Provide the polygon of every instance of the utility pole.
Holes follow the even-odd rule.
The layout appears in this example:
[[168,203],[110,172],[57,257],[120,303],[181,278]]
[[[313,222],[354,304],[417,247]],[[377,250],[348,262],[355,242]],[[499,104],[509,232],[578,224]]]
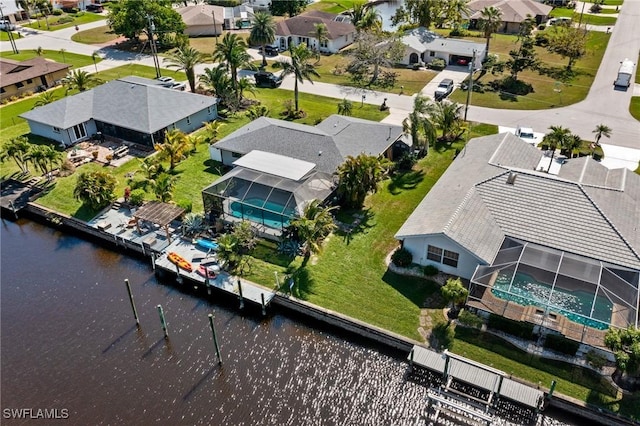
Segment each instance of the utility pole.
[[[10,22],[7,18],[7,22],[9,26],[7,29],[7,32],[10,43],[14,54],[18,54],[20,52],[19,51],[15,42],[12,31],[10,27]],[[4,23],[4,20],[5,22],[3,9],[4,5],[4,2],[0,3],[0,17]]]
[[467,121],[467,115],[470,101],[471,93],[473,89],[473,79],[474,65],[476,57],[476,50],[474,48],[471,61],[469,64],[469,84],[467,92],[467,96],[464,117],[464,121]]
[[153,21],[153,17],[147,14],[149,32],[150,42],[150,46],[155,68],[156,74],[156,78],[160,78],[161,76],[159,60],[158,59],[156,46],[154,37],[155,25]]
[[216,27],[216,21],[215,14],[215,10],[212,10],[213,24],[214,34],[216,42],[216,46],[218,43],[218,33]]

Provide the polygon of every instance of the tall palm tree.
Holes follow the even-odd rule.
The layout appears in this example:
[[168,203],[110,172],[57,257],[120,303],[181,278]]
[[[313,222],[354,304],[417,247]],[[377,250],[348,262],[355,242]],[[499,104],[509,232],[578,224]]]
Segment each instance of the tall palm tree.
[[165,136],[165,142],[161,144],[157,144],[154,146],[155,150],[159,152],[160,156],[164,158],[168,158],[170,163],[170,170],[173,170],[178,162],[182,159],[185,152],[188,146],[188,143],[186,135],[178,129],[174,129],[167,132]]
[[156,197],[156,199],[162,202],[167,202],[171,200],[173,195],[173,191],[175,187],[176,181],[176,177],[173,176],[167,173],[161,173],[151,182],[154,194]]
[[139,163],[140,169],[143,173],[146,179],[144,183],[146,184],[148,180],[149,181],[153,180],[159,172],[160,168],[157,157],[155,156],[149,156],[143,159],[137,159]]
[[225,124],[217,120],[212,121],[204,123],[205,139],[212,146],[218,139],[219,134],[221,129]]
[[213,61],[222,62],[226,68],[231,74],[231,82],[236,100],[239,100],[238,80],[237,75],[238,69],[244,66],[252,67],[251,63],[252,57],[246,52],[247,46],[244,40],[240,38],[237,34],[226,33],[221,42],[216,44],[216,49],[213,55]]
[[414,109],[403,122],[403,132],[411,136],[413,149],[419,149],[419,155],[422,156],[428,154],[428,149],[430,145],[435,145],[437,138],[437,126],[429,116],[434,113],[436,106],[427,97],[419,94],[414,101]]
[[195,66],[203,63],[208,59],[208,55],[202,53],[194,48],[187,45],[184,45],[177,48],[177,50],[169,54],[162,62],[168,63],[168,68],[176,68],[179,70],[185,71],[189,84],[191,92],[195,93],[196,88],[195,83]]
[[46,105],[51,103],[55,101],[56,100],[55,93],[56,92],[50,91],[42,93],[38,98],[37,98],[35,103],[34,104],[34,108]]
[[564,151],[565,151],[569,158],[571,158],[573,151],[578,148],[582,145],[582,138],[579,135],[573,134],[566,138],[561,142],[563,142],[561,146]]
[[29,159],[33,165],[42,171],[43,176],[51,171],[62,162],[62,154],[51,146],[47,145],[33,145],[29,151]]
[[29,157],[30,144],[28,140],[25,136],[20,136],[10,140],[2,145],[0,148],[0,161],[4,162],[9,159],[12,159],[23,173],[28,173],[29,169],[28,165]]
[[324,240],[336,227],[331,212],[336,207],[325,207],[321,205],[319,200],[315,199],[306,205],[301,215],[293,219],[290,223],[290,228],[293,230],[302,246],[304,253],[304,263],[309,260],[310,255],[319,252],[321,245]]
[[254,15],[253,26],[251,30],[249,40],[252,45],[260,45],[262,49],[262,67],[266,67],[267,63],[265,49],[266,45],[270,45],[275,41],[276,31],[276,26],[272,16],[265,12],[256,12]]
[[561,126],[551,126],[548,128],[552,131],[543,137],[543,143],[549,146],[551,153],[551,159],[547,171],[548,173],[553,162],[555,151],[559,146],[564,146],[567,144],[567,140],[572,136],[569,129]]
[[382,22],[379,12],[368,3],[364,2],[362,3],[354,3],[352,10],[350,12],[351,22],[356,28],[357,32],[372,30],[381,28]]
[[345,98],[339,103],[338,104],[338,114],[347,116],[351,116],[353,107],[353,103]]
[[290,46],[290,61],[281,61],[279,62],[283,70],[282,77],[289,75],[293,75],[295,79],[294,88],[295,111],[299,111],[299,94],[298,83],[304,84],[304,80],[306,80],[313,84],[312,76],[319,77],[320,76],[313,66],[309,61],[313,54],[304,44],[301,44],[296,46]]
[[38,46],[36,50],[36,52],[37,56],[41,56],[45,53],[44,49],[40,46]]
[[361,154],[356,157],[348,156],[344,163],[338,169],[338,175],[339,181],[337,191],[346,207],[358,208],[362,205],[367,194],[377,190],[378,182],[384,178],[388,170],[389,162],[376,157]]
[[101,80],[85,71],[81,70],[73,70],[68,73],[66,77],[62,81],[63,85],[67,87],[67,91],[75,89],[79,90],[81,92],[85,91],[101,82]]
[[485,59],[489,56],[489,49],[490,41],[492,34],[496,32],[500,26],[502,22],[502,11],[496,7],[490,6],[481,10],[481,17],[479,21],[480,27],[484,33],[484,37],[486,38]]
[[316,49],[318,53],[318,59],[317,64],[320,60],[320,56],[319,54],[322,48],[324,47],[323,44],[327,43],[329,39],[329,31],[324,23],[314,24],[314,30],[312,33],[313,36],[317,41]]
[[100,56],[98,51],[94,51],[91,56],[92,60],[94,64],[94,66],[96,73],[98,73],[97,64],[97,59],[100,59]]
[[238,87],[239,95],[240,99],[244,98],[244,91],[247,91],[251,93],[255,96],[255,85],[252,81],[245,77],[242,77],[238,82]]
[[596,146],[599,146],[601,137],[604,136],[608,138],[610,137],[612,130],[611,128],[604,124],[600,124],[596,126],[596,128],[591,132],[596,134],[596,138],[595,142]]
[[442,138],[447,141],[451,141],[459,137],[459,133],[463,122],[461,115],[462,105],[454,102],[438,102],[433,104],[430,114],[431,119],[442,132]]
[[468,5],[468,0],[451,0],[445,4],[446,9],[445,12],[446,18],[453,27],[454,29],[458,29],[464,20],[468,19],[472,12]]
[[229,106],[230,101],[233,96],[233,85],[224,65],[219,65],[214,68],[205,68],[203,74],[199,77],[199,81],[206,90],[210,90],[219,99],[220,105]]

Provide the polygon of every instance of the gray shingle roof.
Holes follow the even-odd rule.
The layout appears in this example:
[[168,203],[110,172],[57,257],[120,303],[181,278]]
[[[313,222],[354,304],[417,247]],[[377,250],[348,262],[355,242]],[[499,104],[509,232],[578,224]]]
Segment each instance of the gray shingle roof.
[[465,56],[472,56],[475,49],[478,55],[482,55],[486,48],[485,43],[478,43],[470,41],[451,38],[445,38],[422,27],[420,27],[406,32],[401,41],[406,45],[417,51],[422,53],[426,51],[443,52],[456,55]]
[[381,155],[401,134],[403,129],[399,126],[383,124],[354,118],[332,115],[316,126],[303,125],[286,121],[262,117],[237,130],[215,144],[216,148],[238,153],[243,155],[253,150],[261,150],[310,162],[316,164],[319,171],[332,174],[348,155],[356,156],[363,152],[369,155]]
[[468,3],[468,7],[473,12],[469,19],[481,19],[481,12],[484,8],[493,6],[502,11],[502,18],[503,22],[521,22],[525,20],[527,15],[534,17],[538,15],[547,16],[554,7],[532,0],[520,0],[516,1],[500,0],[473,0]]
[[159,87],[151,80],[137,78],[129,80],[125,78],[108,82],[93,89],[46,105],[20,115],[26,119],[64,129],[91,119],[113,124],[121,127],[146,133],[152,133],[162,129],[190,115],[216,104],[217,100],[211,97]]
[[[589,158],[570,160],[563,168],[559,176],[534,171],[542,153],[509,133],[472,139],[395,235],[400,239],[427,234],[444,234],[456,241],[485,262],[490,263],[497,252],[504,237],[509,236],[635,269],[640,268],[640,176],[621,170],[609,170]],[[506,183],[511,173],[516,176],[513,184]]]

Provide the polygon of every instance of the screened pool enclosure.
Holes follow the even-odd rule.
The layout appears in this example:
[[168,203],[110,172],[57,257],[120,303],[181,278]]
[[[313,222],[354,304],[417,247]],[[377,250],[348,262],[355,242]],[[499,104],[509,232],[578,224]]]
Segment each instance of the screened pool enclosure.
[[288,225],[291,219],[299,215],[307,203],[315,199],[324,200],[330,195],[333,189],[332,176],[324,173],[313,172],[298,180],[291,179],[241,167],[237,167],[203,190],[203,199],[205,211],[210,216],[221,217],[226,220],[248,220],[256,224],[269,228],[270,234],[274,231],[280,231]]
[[611,326],[622,328],[638,325],[638,313],[640,272],[551,248],[510,238],[506,238],[492,265],[478,266],[472,278],[468,305],[477,309],[501,315],[517,321],[525,321],[559,332],[567,337],[590,345],[601,346],[605,331]]

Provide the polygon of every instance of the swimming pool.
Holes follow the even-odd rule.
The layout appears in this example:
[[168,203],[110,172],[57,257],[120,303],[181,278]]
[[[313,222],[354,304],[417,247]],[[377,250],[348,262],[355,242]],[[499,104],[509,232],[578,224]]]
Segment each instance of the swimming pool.
[[565,316],[572,321],[598,329],[603,330],[608,329],[613,306],[611,302],[603,297],[597,297],[591,313],[593,294],[586,291],[568,291],[556,287],[551,293],[551,286],[545,283],[539,282],[529,275],[524,273],[517,273],[509,289],[512,273],[500,273],[496,279],[491,292],[497,297],[517,303],[524,306],[531,305],[552,311]]
[[[243,203],[236,201],[232,202],[229,207],[232,216],[249,220],[253,222],[260,223],[271,228],[279,229],[288,225],[291,217],[295,214],[294,209],[288,209],[284,206],[270,201],[266,202],[262,199],[258,198],[247,198]],[[281,212],[284,214],[279,214],[275,212]],[[255,208],[251,206],[256,206]]]

